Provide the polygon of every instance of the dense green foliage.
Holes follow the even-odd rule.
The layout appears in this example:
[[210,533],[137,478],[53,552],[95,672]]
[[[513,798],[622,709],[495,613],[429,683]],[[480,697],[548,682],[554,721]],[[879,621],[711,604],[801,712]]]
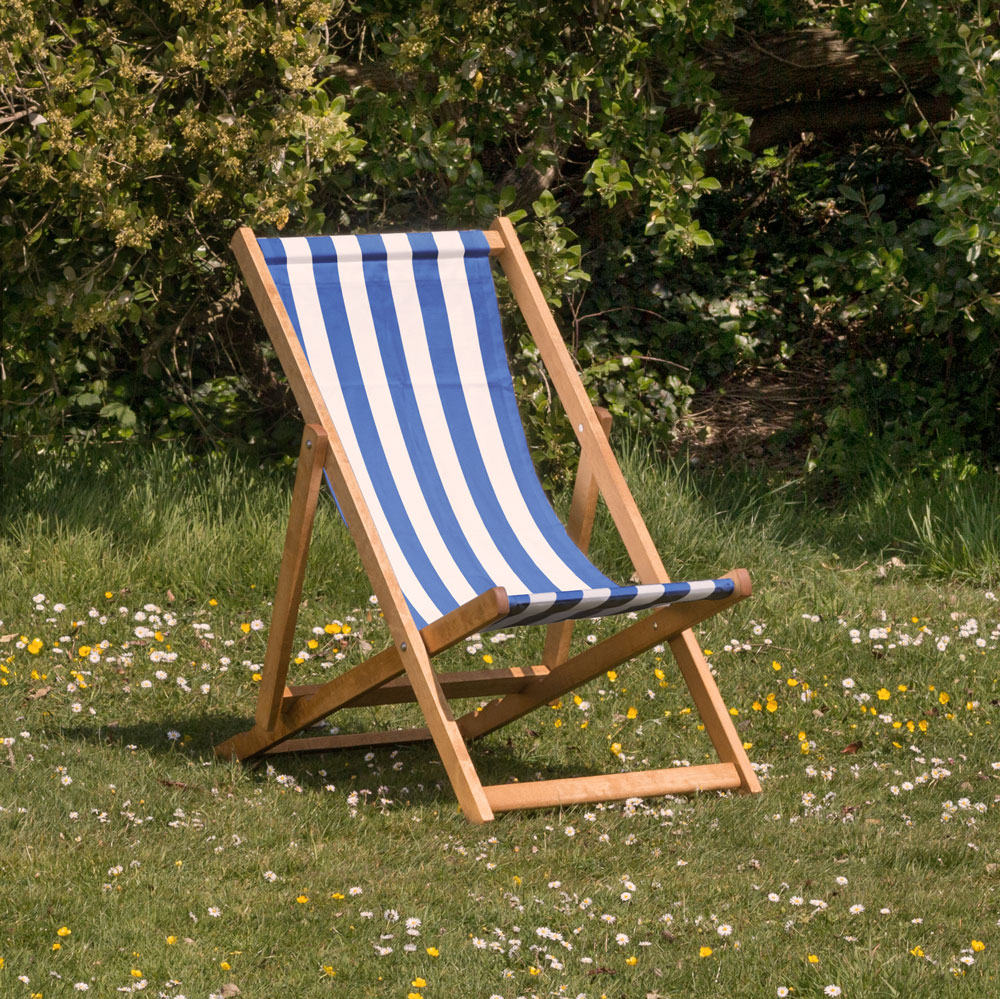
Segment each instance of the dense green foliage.
[[[823,466],[850,475],[865,442],[880,435],[915,460],[926,451],[996,457],[1000,236],[1000,45],[989,8],[978,2],[824,5],[800,0],[594,3],[584,19],[575,4],[286,3],[11,0],[0,11],[0,246],[4,319],[4,433],[20,440],[86,434],[281,440],[295,429],[280,419],[285,399],[261,330],[242,299],[226,243],[239,223],[265,233],[486,224],[499,210],[514,215],[596,400],[665,436],[688,412],[692,395],[734,374],[820,357],[832,380],[831,406],[802,430]],[[711,59],[774,32],[818,28],[835,31],[875,65],[869,87],[900,94],[899,112],[881,130],[804,138],[751,153],[751,117],[713,71]],[[515,376],[536,439],[557,450],[559,435],[531,349],[511,326]],[[917,82],[953,107],[945,122],[921,118]]]

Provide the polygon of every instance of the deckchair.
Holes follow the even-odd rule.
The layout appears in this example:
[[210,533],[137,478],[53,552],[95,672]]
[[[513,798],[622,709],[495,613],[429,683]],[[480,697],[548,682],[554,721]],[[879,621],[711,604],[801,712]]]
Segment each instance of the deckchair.
[[[246,227],[236,233],[232,246],[305,421],[253,728],[217,746],[219,756],[246,760],[268,753],[433,740],[463,812],[474,822],[489,821],[496,811],[723,789],[761,790],[691,626],[750,595],[749,575],[742,568],[708,581],[671,583],[608,444],[606,419],[591,404],[510,221],[501,216],[488,231],[259,239]],[[483,786],[466,744],[515,720],[657,644],[669,646],[715,748],[719,763]],[[351,534],[391,635],[391,645],[322,685],[285,686],[314,514],[324,476]],[[490,258],[497,258],[582,447],[567,528],[559,521],[538,481],[520,422],[503,342]],[[438,674],[431,661],[435,654],[477,632],[531,625],[548,626],[540,665]],[[296,734],[340,708],[417,702],[424,727],[296,738]],[[636,585],[616,585],[587,559],[587,548],[600,492],[636,569]],[[570,655],[573,620],[640,611],[614,635]],[[456,719],[448,702],[453,698],[478,698],[480,703]]]

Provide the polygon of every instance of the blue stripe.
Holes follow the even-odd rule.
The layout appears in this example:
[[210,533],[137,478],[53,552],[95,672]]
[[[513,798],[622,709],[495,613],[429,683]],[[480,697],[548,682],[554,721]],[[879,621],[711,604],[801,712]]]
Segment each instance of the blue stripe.
[[[261,238],[258,243],[293,328],[305,354],[305,344],[302,336],[301,325],[294,302],[284,246],[280,238]],[[328,475],[324,469],[324,478],[343,522],[347,526],[347,521]],[[307,239],[311,246],[318,243],[328,243],[324,237],[311,237]]]
[[[396,484],[387,463],[362,378],[354,343],[350,333],[339,274],[337,268],[313,266],[322,314],[346,404],[350,414],[352,426],[365,461],[365,465],[397,543],[424,589],[443,614],[457,606],[426,555],[407,514]],[[420,627],[427,623],[411,606],[416,623]],[[328,241],[329,260],[337,260],[332,241]],[[369,304],[373,297],[369,290]]]
[[[472,298],[491,398],[506,452],[523,498],[541,532],[562,561],[591,588],[615,586],[611,580],[599,572],[567,535],[564,525],[555,514],[538,478],[525,438],[506,355],[491,268],[487,256],[466,256],[466,272]],[[462,232],[461,237],[466,246],[475,245],[477,239],[485,244],[485,236],[480,232]],[[550,580],[547,585],[533,585],[536,591],[555,589]]]
[[282,242],[277,238],[266,238],[258,240],[261,250],[294,330],[302,345],[301,327],[295,306],[291,288],[286,255]]
[[[553,589],[552,584],[531,559],[508,520],[492,486],[490,475],[471,421],[452,343],[452,336],[436,258],[437,247],[431,234],[413,234],[408,238],[415,251],[414,271],[422,315],[427,332],[429,353],[443,408],[467,486],[484,525],[508,564],[530,590],[540,592]],[[434,258],[430,257],[429,248],[433,248]]]
[[[481,593],[495,584],[475,555],[454,513],[434,458],[434,451],[423,424],[406,359],[396,307],[392,297],[385,248],[380,237],[362,237],[364,252],[363,266],[380,353],[405,446],[428,508],[453,560],[474,592]],[[449,605],[458,606],[460,600],[449,592]],[[428,328],[424,317],[427,336],[432,337],[434,332]]]

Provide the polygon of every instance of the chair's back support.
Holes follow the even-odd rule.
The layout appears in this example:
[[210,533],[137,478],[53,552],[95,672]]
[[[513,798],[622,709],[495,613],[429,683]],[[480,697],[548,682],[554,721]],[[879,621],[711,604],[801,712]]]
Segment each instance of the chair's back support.
[[571,542],[539,484],[525,440],[506,359],[486,237],[476,231],[377,236],[350,236],[259,239],[260,248],[357,478],[382,543],[418,626],[429,623],[495,585],[513,594],[577,591],[614,586]]

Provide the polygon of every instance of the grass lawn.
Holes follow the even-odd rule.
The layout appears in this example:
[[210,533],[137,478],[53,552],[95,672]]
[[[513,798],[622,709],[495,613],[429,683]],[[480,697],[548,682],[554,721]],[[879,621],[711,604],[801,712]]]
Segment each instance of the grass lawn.
[[[194,465],[177,452],[162,449],[121,457],[96,450],[68,463],[44,458],[7,471],[0,536],[0,995],[15,998],[130,994],[173,997],[573,997],[577,998],[1000,996],[1000,718],[997,493],[992,477],[927,482],[882,476],[846,504],[822,506],[799,485],[775,483],[747,470],[697,478],[632,452],[626,471],[674,578],[699,578],[746,566],[756,595],[697,632],[764,785],[761,796],[702,795],[503,815],[487,826],[472,826],[459,813],[434,751],[424,746],[310,756],[277,756],[255,770],[214,760],[213,745],[250,725],[290,494],[289,470],[211,458]],[[583,774],[715,759],[671,660],[655,650],[473,747],[484,781]],[[322,679],[387,643],[386,631],[332,502],[321,503],[297,638],[296,683]],[[530,630],[450,650],[450,668],[532,664],[542,635]],[[326,720],[342,730],[413,723],[413,708],[358,709]],[[595,559],[620,578],[631,572],[599,519]],[[578,644],[611,632],[613,622],[581,622]]]

